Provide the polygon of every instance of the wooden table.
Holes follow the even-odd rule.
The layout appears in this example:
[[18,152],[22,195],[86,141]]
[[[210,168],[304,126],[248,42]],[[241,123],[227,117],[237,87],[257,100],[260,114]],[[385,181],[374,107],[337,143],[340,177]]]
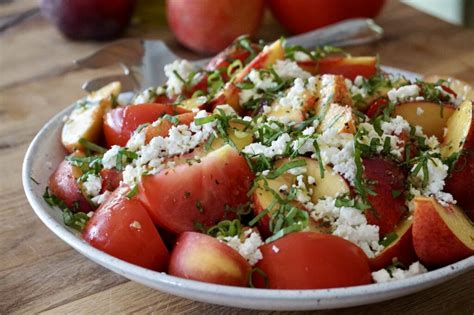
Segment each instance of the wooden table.
[[[79,88],[86,79],[116,71],[112,69],[97,71],[79,70],[71,66],[71,61],[97,49],[102,43],[67,41],[38,14],[36,0],[20,0],[0,5],[0,228],[0,314],[15,313],[19,314],[40,313],[58,314],[67,313],[180,313],[184,312],[205,313],[239,313],[248,311],[195,302],[158,292],[128,280],[99,266],[77,253],[51,233],[34,214],[23,193],[20,174],[22,161],[28,145],[38,130],[54,114],[84,94]],[[474,32],[451,25],[392,1],[377,20],[387,33],[384,39],[375,44],[349,49],[356,54],[379,54],[384,64],[428,74],[450,74],[474,84]],[[362,314],[375,313],[396,314],[474,314],[474,271],[441,285],[403,298],[371,305],[347,309],[325,311],[320,313]],[[180,53],[189,57],[194,56],[177,44],[166,26],[152,28],[145,26],[132,26],[128,36],[143,36],[163,39]],[[283,30],[267,15],[261,34],[266,39],[276,39]]]

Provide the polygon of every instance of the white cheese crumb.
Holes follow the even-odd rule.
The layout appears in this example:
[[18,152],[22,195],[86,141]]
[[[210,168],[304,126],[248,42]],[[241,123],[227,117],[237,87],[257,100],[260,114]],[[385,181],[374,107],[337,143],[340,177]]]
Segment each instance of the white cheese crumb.
[[241,255],[248,261],[250,265],[254,265],[263,258],[262,254],[259,247],[263,245],[263,241],[258,233],[251,230],[244,231],[245,241],[244,239],[243,243],[238,235],[231,237],[227,237],[221,238],[224,242],[235,250]]
[[293,110],[300,110],[303,104],[305,90],[306,92],[304,81],[300,78],[296,78],[293,85],[287,92],[287,93],[284,97],[280,98],[278,104],[284,108],[290,108]]
[[105,191],[105,192],[90,199],[96,205],[100,205],[104,203],[110,195],[112,193],[109,191]]
[[247,154],[254,155],[258,155],[262,154],[269,158],[273,158],[274,156],[281,155],[285,152],[287,145],[291,140],[291,139],[288,133],[285,133],[272,142],[271,146],[268,147],[259,142],[257,143],[253,143],[245,147],[242,151]]
[[102,187],[102,178],[99,176],[93,174],[89,174],[87,177],[86,181],[82,182],[82,186],[86,194],[93,197],[97,196],[99,194]]
[[277,87],[278,83],[274,81],[273,80],[271,76],[258,71],[259,70],[252,69],[249,74],[248,77],[250,81],[254,84],[254,89],[266,90],[271,89]]
[[404,270],[399,268],[394,268],[389,271],[385,269],[382,269],[372,273],[372,277],[375,283],[382,283],[409,278],[418,275],[422,274],[427,272],[427,269],[418,261],[413,263],[409,266],[408,270]]
[[413,84],[412,85],[408,85],[393,89],[388,92],[387,95],[390,101],[397,103],[413,100],[418,96],[419,96],[420,90],[420,89],[417,85]]
[[282,79],[286,79],[295,78],[305,79],[310,78],[311,74],[299,67],[297,63],[293,61],[289,60],[277,60],[273,67],[275,71]]
[[280,250],[277,246],[273,245],[272,247],[272,251],[276,253],[278,253]]
[[311,211],[311,217],[317,221],[322,220],[331,224],[332,230],[332,234],[343,238],[352,242],[361,248],[369,258],[373,257],[384,248],[379,243],[379,227],[377,226],[368,224],[366,219],[362,212],[357,209],[350,207],[335,207],[335,198],[331,197],[327,197],[324,199],[319,200],[317,204],[312,206]]
[[311,59],[311,58],[308,54],[301,51],[297,51],[294,53],[294,57],[295,61],[310,61]]
[[[441,205],[446,206],[449,204],[456,203],[452,195],[448,193],[442,191],[444,187],[445,183],[445,179],[448,174],[448,166],[443,163],[440,159],[435,157],[429,159],[427,163],[428,171],[428,183],[425,187],[421,189],[421,194],[427,196],[432,196],[436,198]],[[421,170],[415,175],[423,182],[425,174]],[[418,164],[415,164],[412,169],[412,173]]]
[[111,169],[115,167],[116,166],[116,162],[117,156],[119,152],[120,148],[120,146],[114,145],[106,152],[105,153],[102,158],[102,164],[105,169]]
[[312,176],[308,176],[307,180],[308,182],[308,184],[313,185],[317,182],[316,181],[314,177]]
[[164,72],[168,79],[166,84],[167,88],[167,92],[168,96],[171,96],[181,94],[183,90],[184,84],[181,79],[176,76],[176,72],[184,80],[188,80],[190,75],[197,70],[196,66],[186,60],[176,60],[171,63],[164,66]]

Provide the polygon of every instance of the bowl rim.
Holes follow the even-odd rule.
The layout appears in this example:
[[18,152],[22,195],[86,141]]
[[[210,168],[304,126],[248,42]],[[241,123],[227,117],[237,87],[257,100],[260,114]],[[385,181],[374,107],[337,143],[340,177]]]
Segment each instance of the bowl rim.
[[[297,301],[302,300],[318,300],[341,299],[357,299],[371,295],[379,296],[396,292],[401,290],[410,293],[432,286],[474,269],[474,255],[455,263],[409,278],[383,283],[376,283],[365,285],[339,288],[294,290],[272,289],[262,289],[242,287],[235,287],[208,283],[171,276],[165,273],[151,270],[135,265],[114,257],[93,247],[81,239],[78,235],[51,216],[45,208],[50,206],[45,203],[42,197],[35,193],[33,183],[30,176],[33,166],[33,159],[43,140],[47,138],[50,133],[60,127],[64,116],[73,110],[73,104],[55,115],[38,132],[27,149],[22,166],[22,182],[26,196],[35,213],[46,226],[57,236],[76,250],[95,262],[128,278],[145,278],[150,283],[154,283],[159,286],[162,291],[177,295],[181,294],[168,288],[174,287],[175,291],[183,287],[195,293],[208,294],[218,294],[222,297],[234,297],[254,299]],[[367,303],[353,303],[350,305],[358,305]],[[216,304],[229,305],[217,302]],[[385,67],[391,69],[395,68]]]

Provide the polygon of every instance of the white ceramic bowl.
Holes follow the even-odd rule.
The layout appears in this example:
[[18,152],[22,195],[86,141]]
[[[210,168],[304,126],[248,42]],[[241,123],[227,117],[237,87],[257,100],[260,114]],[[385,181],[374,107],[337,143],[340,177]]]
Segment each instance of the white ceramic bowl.
[[[337,308],[373,303],[406,295],[419,291],[443,282],[474,268],[474,256],[442,268],[407,279],[386,283],[344,288],[312,290],[273,290],[231,287],[188,280],[145,269],[118,259],[94,248],[82,240],[79,234],[63,224],[61,213],[59,209],[50,207],[42,198],[49,176],[64,158],[65,152],[60,142],[60,135],[63,122],[63,117],[71,111],[73,107],[69,107],[54,117],[41,129],[32,142],[25,156],[22,173],[23,184],[26,195],[34,211],[47,227],[61,239],[85,256],[97,263],[125,277],[164,292],[198,301],[243,308],[274,310],[307,310]],[[417,75],[390,68],[385,68],[391,72],[403,73],[410,78]]]

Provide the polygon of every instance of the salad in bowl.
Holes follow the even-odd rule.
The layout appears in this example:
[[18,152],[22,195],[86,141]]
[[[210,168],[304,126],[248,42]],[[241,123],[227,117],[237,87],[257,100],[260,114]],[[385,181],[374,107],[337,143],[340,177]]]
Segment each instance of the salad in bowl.
[[120,83],[114,82],[78,101],[62,126],[61,143],[68,153],[51,176],[44,197],[48,203],[61,209],[65,224],[78,231],[85,242],[102,251],[132,264],[178,277],[222,285],[276,289],[315,289],[345,287],[393,281],[418,275],[474,255],[474,189],[474,129],[471,87],[455,79],[432,78],[414,80],[383,72],[374,56],[354,57],[337,48],[325,46],[309,51],[298,46],[286,46],[283,39],[266,45],[241,37],[202,68],[184,60],[176,60],[164,68],[168,80],[161,86],[149,88],[122,102]]

